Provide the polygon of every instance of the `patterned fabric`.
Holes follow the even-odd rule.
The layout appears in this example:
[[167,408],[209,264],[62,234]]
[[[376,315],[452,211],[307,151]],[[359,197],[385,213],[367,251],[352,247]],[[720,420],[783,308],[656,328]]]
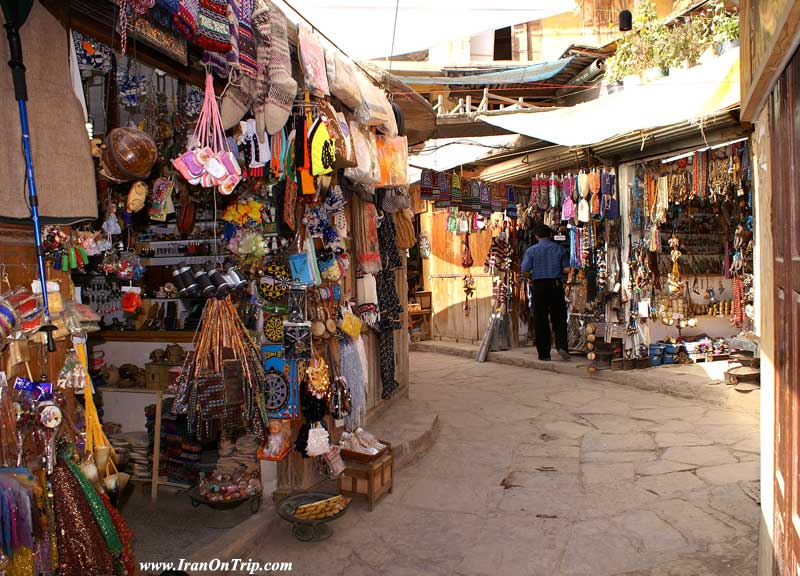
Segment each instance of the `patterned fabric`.
[[402,327],[400,319],[403,310],[397,293],[395,281],[395,269],[403,268],[396,244],[394,223],[391,218],[385,218],[378,229],[381,257],[383,268],[376,276],[376,283],[378,306],[380,313],[380,318],[378,328],[378,345],[379,365],[382,387],[382,398],[387,399],[399,386],[395,380],[394,331]]
[[504,189],[502,189],[500,185],[495,183],[490,184],[491,208],[491,212],[502,212],[504,209],[504,203],[507,202]]
[[463,198],[462,185],[462,180],[458,174],[454,173],[451,175],[450,186],[450,201],[451,205],[456,206],[461,206]]
[[491,215],[492,210],[491,201],[491,192],[489,186],[486,182],[480,182],[479,186],[480,188],[480,210],[482,214],[487,215]]
[[241,0],[241,12],[239,16],[239,37],[238,41],[239,49],[239,66],[243,75],[256,79],[257,73],[256,43],[252,26],[253,0]]
[[516,189],[511,185],[506,186],[507,202],[507,206],[506,213],[509,218],[518,218],[517,205],[517,194]]
[[437,184],[436,189],[438,189],[439,193],[436,199],[436,208],[447,208],[450,204],[450,180],[448,174],[441,172],[437,174]]
[[197,31],[197,21],[199,9],[199,0],[179,0],[179,8],[173,18],[173,22],[177,31],[188,40],[193,40]]
[[434,200],[433,191],[433,185],[434,175],[432,171],[428,169],[423,169],[421,173],[420,190],[420,199],[430,201]]
[[230,25],[228,15],[227,2],[223,0],[200,0],[197,21],[197,34],[194,41],[200,47],[209,52],[227,53],[231,50]]
[[266,100],[265,113],[265,124],[267,133],[273,135],[283,129],[290,115],[294,100],[297,95],[297,83],[292,76],[292,68],[288,37],[288,22],[284,13],[277,7],[269,3],[271,43],[269,53],[269,63],[267,71],[269,82],[269,89]]
[[394,341],[394,330],[381,330],[378,334],[378,344],[379,365],[382,387],[382,399],[388,399],[398,387],[398,383],[395,380]]
[[228,77],[232,69],[239,67],[239,22],[242,12],[242,5],[241,0],[228,0],[227,16],[229,33],[229,39],[231,47],[227,52],[223,53],[205,51],[203,55],[202,61],[206,64],[210,65],[216,74],[223,78]]
[[403,265],[399,255],[396,240],[396,230],[394,220],[391,218],[384,217],[378,228],[379,247],[383,269],[391,271],[401,269]]

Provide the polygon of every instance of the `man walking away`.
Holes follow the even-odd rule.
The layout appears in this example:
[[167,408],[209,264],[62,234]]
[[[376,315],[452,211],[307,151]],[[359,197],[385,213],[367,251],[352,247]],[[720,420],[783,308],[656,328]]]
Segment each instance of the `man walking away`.
[[538,242],[526,250],[521,267],[522,273],[532,277],[535,324],[535,338],[539,359],[549,361],[551,349],[551,323],[558,352],[563,360],[569,360],[567,329],[567,311],[565,302],[564,277],[569,271],[569,257],[566,250],[552,240],[552,230],[544,224],[538,224],[535,233]]

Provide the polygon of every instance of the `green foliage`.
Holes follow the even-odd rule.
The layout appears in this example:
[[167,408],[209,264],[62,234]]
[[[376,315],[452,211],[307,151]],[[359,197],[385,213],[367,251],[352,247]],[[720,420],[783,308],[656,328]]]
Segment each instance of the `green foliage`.
[[696,64],[703,53],[712,44],[735,40],[739,38],[739,18],[737,13],[727,11],[722,0],[714,0],[713,4],[706,11],[688,16],[669,26],[659,17],[653,0],[643,0],[637,7],[634,16],[634,29],[626,33],[618,40],[616,54],[606,61],[606,77],[609,82],[618,81],[629,75],[640,74],[649,68],[660,67],[666,69],[685,65],[692,66]]

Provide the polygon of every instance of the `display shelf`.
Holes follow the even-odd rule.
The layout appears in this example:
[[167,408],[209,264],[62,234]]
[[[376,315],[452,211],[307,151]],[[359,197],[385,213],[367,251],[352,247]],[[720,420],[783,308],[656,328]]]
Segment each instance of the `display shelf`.
[[[140,388],[123,388],[113,387],[101,386],[97,388],[98,392],[104,393],[108,392],[115,393],[130,393],[147,394],[154,395],[158,394],[159,390],[154,389]],[[174,396],[174,393],[166,391],[161,391],[164,396]]]
[[191,343],[196,332],[190,330],[178,331],[126,331],[100,330],[102,331],[91,333],[92,337],[101,339],[107,342],[155,342],[178,343]]
[[221,238],[198,238],[196,239],[185,239],[163,240],[146,240],[137,242],[137,247],[146,247],[164,245],[184,245],[206,243],[220,243],[224,240]]
[[224,255],[183,256],[178,255],[174,256],[145,258],[140,259],[141,264],[145,266],[166,266],[182,264],[199,264],[208,262],[216,258],[223,258]]

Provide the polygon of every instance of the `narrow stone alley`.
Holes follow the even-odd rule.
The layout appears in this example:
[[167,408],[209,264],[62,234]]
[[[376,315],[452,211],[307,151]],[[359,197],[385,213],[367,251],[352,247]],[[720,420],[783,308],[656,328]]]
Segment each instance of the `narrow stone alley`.
[[334,525],[334,537],[322,543],[304,544],[294,540],[286,523],[275,518],[266,537],[260,538],[244,556],[263,561],[293,561],[296,574],[480,575],[703,576],[749,576],[755,573],[757,560],[759,448],[757,416],[620,385],[430,353],[412,353],[411,418],[420,413],[439,414],[437,439],[427,454],[396,474],[395,489],[370,513],[360,501]]

